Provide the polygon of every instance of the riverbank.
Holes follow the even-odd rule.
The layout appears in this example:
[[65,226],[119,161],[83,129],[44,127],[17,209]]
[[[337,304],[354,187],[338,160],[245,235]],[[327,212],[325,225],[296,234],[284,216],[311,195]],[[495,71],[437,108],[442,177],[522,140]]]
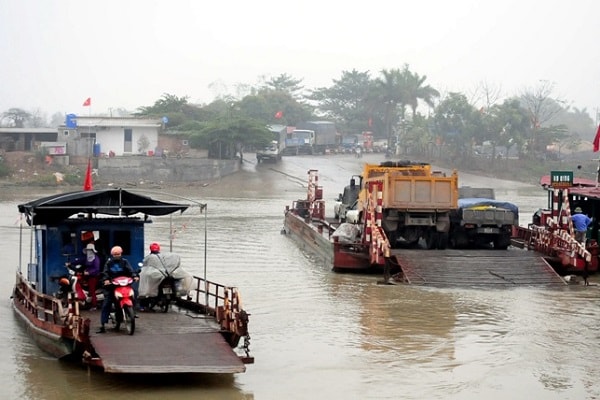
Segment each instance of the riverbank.
[[[204,185],[239,171],[241,163],[239,159],[217,160],[208,158],[206,152],[201,151],[181,157],[172,157],[166,158],[142,156],[130,156],[92,159],[92,177],[93,187],[139,187],[154,188],[176,186]],[[38,154],[29,152],[9,152],[3,155],[3,165],[9,173],[0,179],[0,187],[22,187],[26,186],[43,187],[73,187],[73,190],[83,184],[87,170],[87,159],[80,160],[80,164],[72,165],[64,165],[61,159],[43,158]]]
[[[208,160],[205,152],[197,151],[191,157],[167,159],[154,158],[142,156],[121,157],[117,159],[95,159],[93,180],[96,185],[125,186],[176,186],[205,185],[237,171],[240,160]],[[503,159],[474,158],[470,159],[428,158],[416,153],[394,157],[394,159],[406,159],[425,162],[449,170],[456,169],[461,173],[538,185],[540,177],[556,170],[573,170],[576,176],[595,180],[597,165],[595,160],[572,159],[562,161]],[[86,165],[65,165],[49,162],[34,152],[7,152],[3,155],[5,167],[11,172],[8,176],[0,178],[0,187],[36,186],[45,187],[76,187],[82,185],[86,170]],[[384,160],[383,154],[366,153],[361,160],[365,162],[378,162]],[[247,152],[243,163],[255,163],[255,155]],[[338,157],[337,154],[325,157]]]

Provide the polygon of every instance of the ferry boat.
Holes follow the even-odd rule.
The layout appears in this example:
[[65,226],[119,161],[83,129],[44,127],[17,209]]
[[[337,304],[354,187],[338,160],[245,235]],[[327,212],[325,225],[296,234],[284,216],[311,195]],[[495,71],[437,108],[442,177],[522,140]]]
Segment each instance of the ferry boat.
[[[581,275],[586,283],[589,275],[599,271],[598,248],[598,241],[600,237],[600,188],[597,182],[593,180],[574,177],[572,171],[552,171],[550,175],[541,176],[539,184],[547,192],[548,200],[546,207],[540,209],[533,214],[532,221],[526,227],[522,226],[515,227],[512,240],[512,245],[535,251],[543,255],[548,262],[562,275]],[[571,219],[572,211],[579,207],[582,212],[592,218],[593,222],[588,229],[585,241],[581,243],[576,240],[574,229]]]
[[286,206],[284,214],[284,226],[281,232],[295,240],[302,249],[308,251],[324,265],[331,266],[333,270],[338,272],[347,271],[354,271],[367,272],[372,269],[366,250],[369,246],[363,240],[359,225],[348,223],[340,223],[338,219],[325,217],[325,201],[323,197],[323,188],[318,183],[318,171],[312,168],[308,173],[307,197],[292,202],[292,206]]
[[[68,359],[112,373],[237,373],[245,371],[245,364],[255,362],[249,351],[248,313],[243,309],[239,289],[207,280],[205,259],[199,261],[194,271],[204,271],[204,276],[194,276],[189,292],[175,297],[173,306],[163,312],[140,312],[136,321],[135,335],[130,336],[122,331],[109,330],[103,334],[95,333],[100,326],[100,311],[86,309],[70,292],[66,297],[60,290],[60,280],[67,272],[65,265],[75,254],[81,254],[85,242],[91,239],[100,255],[109,255],[111,246],[118,245],[123,248],[123,255],[135,268],[147,252],[144,242],[145,226],[155,218],[170,217],[171,235],[174,231],[173,223],[181,212],[188,214],[186,221],[199,221],[199,239],[206,235],[207,204],[174,196],[175,201],[161,201],[157,193],[110,188],[99,190],[84,190],[57,194],[37,199],[18,205],[21,216],[19,260],[12,300],[14,311],[29,335],[41,349],[60,359]],[[199,246],[206,252],[206,236]]]
[[[565,282],[545,259],[535,252],[527,252],[520,249],[445,249],[444,239],[448,237],[442,233],[427,236],[426,247],[396,247],[392,246],[382,225],[382,206],[385,195],[385,187],[380,176],[366,182],[364,196],[359,199],[362,203],[358,210],[348,211],[345,216],[346,222],[341,223],[338,218],[326,218],[322,187],[318,183],[318,170],[308,170],[307,198],[294,201],[285,208],[283,233],[295,240],[301,248],[309,251],[335,272],[358,272],[362,273],[383,272],[383,284],[401,283],[438,286],[475,286],[524,285],[565,286]],[[457,179],[454,174],[450,177],[433,174],[401,174],[405,181],[415,182],[414,186],[419,186],[421,197],[416,200],[431,202],[430,197],[423,195],[423,186],[437,189],[426,191],[439,197],[447,193],[450,200],[458,197]],[[393,168],[387,165],[368,167],[378,171]],[[425,169],[426,165],[409,164],[408,168],[417,170],[421,168]],[[439,213],[444,210],[440,207],[430,212]],[[447,185],[449,189],[440,188],[435,185]],[[403,193],[411,193],[405,187]],[[419,213],[424,214],[422,205]]]

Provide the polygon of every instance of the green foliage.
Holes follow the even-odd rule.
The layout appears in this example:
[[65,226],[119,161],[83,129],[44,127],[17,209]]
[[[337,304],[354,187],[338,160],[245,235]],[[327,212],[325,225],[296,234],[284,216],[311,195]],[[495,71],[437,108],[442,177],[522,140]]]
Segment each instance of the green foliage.
[[301,87],[302,79],[296,79],[289,75],[285,74],[278,75],[280,76],[272,78],[266,82],[262,89],[267,89],[267,91],[271,91],[287,93],[291,97],[295,99],[299,99],[302,89],[303,91],[303,85]]
[[149,148],[150,144],[149,139],[144,135],[142,135],[138,140],[137,144],[138,146],[138,153],[145,153],[148,148]]
[[188,96],[180,97],[165,93],[161,98],[155,101],[154,105],[145,107],[143,106],[138,108],[138,113],[135,115],[163,115],[167,113],[179,113],[184,112],[185,108],[188,104]]
[[215,120],[211,122],[196,135],[192,136],[194,141],[201,141],[209,145],[218,141],[228,144],[259,147],[263,147],[270,142],[272,136],[266,127],[262,122],[241,116],[231,118]]
[[0,177],[6,177],[10,175],[10,168],[7,166],[5,161],[3,157],[0,157]]
[[470,148],[473,142],[481,141],[482,137],[478,134],[482,131],[481,113],[477,111],[473,105],[469,104],[465,95],[458,93],[450,93],[447,98],[442,101],[435,110],[434,119],[438,135],[442,138],[443,142],[451,146],[457,154],[462,153],[466,148]]
[[[265,124],[282,124],[294,126],[303,121],[309,120],[312,115],[312,108],[297,101],[293,98],[291,94],[285,91],[265,89],[258,92],[254,95],[248,95],[236,104],[237,110],[246,117],[260,121],[265,121]],[[284,114],[281,119],[276,119],[275,114],[280,111]]]
[[[427,77],[413,72],[406,63],[400,68],[384,69],[374,79],[368,71],[343,71],[339,78],[333,80],[331,86],[313,89],[308,96],[303,96],[302,80],[285,74],[270,79],[256,87],[247,86],[243,92],[248,94],[239,99],[231,95],[221,97],[206,105],[193,105],[188,103],[188,97],[165,94],[151,106],[139,108],[139,115],[158,117],[169,116],[168,130],[188,135],[192,147],[207,147],[217,139],[232,146],[239,145],[252,146],[262,141],[253,126],[262,131],[265,126],[275,124],[293,126],[312,119],[327,119],[335,122],[338,129],[344,135],[358,134],[366,130],[373,131],[375,138],[386,138],[391,142],[399,136],[401,145],[424,151],[440,140],[456,154],[472,152],[474,146],[487,142],[510,149],[517,148],[520,154],[534,154],[544,150],[547,145],[559,143],[562,147],[572,143],[574,137],[592,139],[595,132],[593,122],[585,111],[564,109],[549,96],[552,86],[546,85],[506,100],[501,104],[488,104],[485,109],[470,103],[463,93],[450,93],[438,105],[439,91],[427,84]],[[419,113],[419,107],[425,105],[433,109],[429,117]],[[275,114],[282,111],[282,118],[275,118]],[[552,116],[558,123],[548,124]]]
[[375,92],[375,83],[371,80],[369,71],[360,72],[352,69],[352,71],[343,71],[340,80],[334,80],[333,86],[314,89],[309,99],[318,103],[318,110],[327,117],[336,121],[340,129],[347,134],[356,134],[366,130],[373,130],[373,126],[369,126],[369,118],[372,124],[381,118],[374,118],[376,115],[376,100],[373,95]]

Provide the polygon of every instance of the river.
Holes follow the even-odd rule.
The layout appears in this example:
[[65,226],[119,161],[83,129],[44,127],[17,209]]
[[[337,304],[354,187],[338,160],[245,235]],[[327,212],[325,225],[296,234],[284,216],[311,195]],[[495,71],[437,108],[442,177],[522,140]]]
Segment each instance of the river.
[[[360,160],[349,155],[285,157],[279,164],[258,164],[247,158],[241,172],[209,184],[167,190],[207,203],[207,276],[211,280],[240,288],[245,309],[250,313],[251,351],[257,361],[242,374],[165,377],[159,376],[117,376],[95,372],[47,357],[25,336],[23,328],[14,317],[9,301],[18,259],[19,238],[17,204],[53,191],[33,188],[5,189],[0,195],[0,249],[5,259],[0,290],[7,297],[1,306],[0,379],[5,398],[47,400],[66,399],[314,399],[600,399],[600,386],[596,381],[600,375],[600,292],[597,287],[569,286],[559,290],[524,288],[481,290],[460,288],[450,289],[377,285],[378,276],[337,274],[299,250],[292,240],[281,234],[284,206],[306,196],[307,169],[317,169],[326,200],[332,200],[341,192],[352,174],[359,174],[365,161],[381,161],[383,156],[367,154]],[[527,224],[536,208],[545,206],[546,196],[537,186],[460,174],[460,185],[496,187],[496,197],[519,204],[522,224]],[[196,274],[203,275],[204,217],[193,216],[180,219],[173,250],[182,255],[184,267]],[[168,225],[157,221],[148,228],[148,241],[166,241]],[[327,214],[334,213],[329,202]],[[143,313],[136,323],[143,324]]]

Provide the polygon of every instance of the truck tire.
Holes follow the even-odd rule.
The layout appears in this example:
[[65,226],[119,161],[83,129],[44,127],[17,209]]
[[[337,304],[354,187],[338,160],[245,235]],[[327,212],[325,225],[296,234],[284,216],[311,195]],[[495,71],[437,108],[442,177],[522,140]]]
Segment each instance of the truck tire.
[[449,238],[449,234],[446,232],[438,232],[438,241],[437,248],[441,250],[445,250],[448,246]]
[[458,231],[453,233],[450,239],[450,244],[452,248],[459,249],[466,248],[469,244],[469,240],[466,234],[466,233]]
[[436,249],[438,246],[439,236],[437,231],[429,230],[426,234],[425,240],[426,248],[429,250]]
[[509,236],[499,235],[500,236],[496,236],[493,240],[493,245],[494,249],[501,250],[506,250],[511,243],[510,237]]

